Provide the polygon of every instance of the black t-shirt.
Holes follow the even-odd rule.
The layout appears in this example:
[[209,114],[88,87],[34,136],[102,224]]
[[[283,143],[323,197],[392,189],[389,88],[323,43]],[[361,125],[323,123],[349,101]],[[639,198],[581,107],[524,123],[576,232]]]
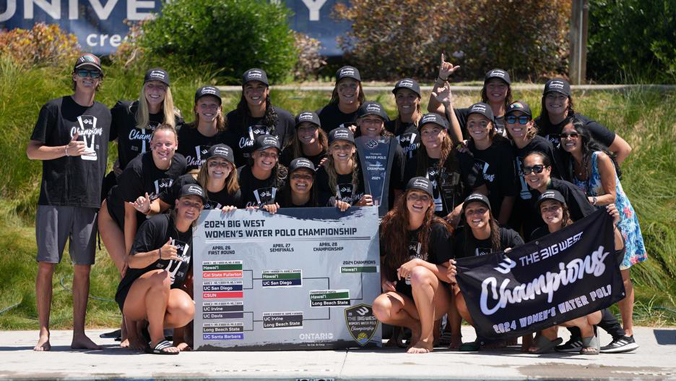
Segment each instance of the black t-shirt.
[[396,126],[396,120],[386,122],[385,128],[395,135],[402,149],[406,159],[407,160],[413,157],[416,153],[421,144],[421,140],[420,133],[417,127],[414,123],[400,123],[399,127],[395,132]]
[[192,263],[192,227],[186,232],[180,232],[176,229],[174,220],[167,214],[161,214],[152,217],[144,222],[138,229],[130,254],[131,256],[159,249],[165,245],[171,237],[172,244],[177,247],[177,256],[183,257],[183,261],[157,260],[143,269],[128,268],[124,277],[119,284],[115,300],[123,303],[126,296],[134,281],[149,271],[160,269],[165,269],[171,274],[172,288],[177,288],[183,285]]
[[417,173],[417,162],[424,153],[422,150],[420,153],[408,160],[406,164],[404,180],[403,184],[407,184],[410,179],[417,176],[425,177],[430,180],[433,187],[433,195],[435,206],[435,212],[438,216],[443,217],[447,216],[456,206],[463,202],[464,198],[470,194],[472,190],[484,184],[483,179],[479,172],[474,165],[473,158],[460,156],[454,150],[452,155],[456,155],[459,165],[460,172],[448,173],[446,183],[449,184],[449,190],[452,190],[452,205],[446,205],[440,186],[439,159],[428,159],[428,169],[423,173]]
[[514,160],[512,148],[508,141],[497,138],[490,147],[484,150],[478,150],[471,139],[467,146],[473,155],[474,164],[478,171],[482,172],[484,182],[487,186],[489,193],[488,197],[490,201],[493,213],[498,218],[504,197],[517,196],[516,172],[514,166]]
[[331,189],[328,174],[325,167],[321,166],[318,170],[314,185],[317,189],[319,198],[318,203],[319,206],[335,206],[335,200],[347,202],[351,205],[355,205],[365,194],[365,190],[363,180],[363,174],[360,169],[356,186],[352,185],[352,173],[343,175],[338,174],[336,182],[337,189]]
[[[575,113],[574,116],[583,123],[585,127],[589,130],[593,138],[607,147],[611,146],[615,138],[615,133],[599,123],[579,113]],[[538,127],[538,134],[551,141],[554,147],[558,148],[560,144],[559,136],[565,124],[565,120],[558,124],[554,125],[545,122],[539,117],[534,120]]]
[[[469,134],[466,125],[469,114],[470,108],[454,108],[454,112],[458,120],[463,137],[463,139],[469,139]],[[495,126],[496,132],[500,135],[504,136],[506,133],[505,126],[504,115],[500,116],[495,116]]]
[[[459,227],[454,233],[453,237],[454,243],[454,251],[458,258],[477,256],[489,254],[493,251],[490,237],[484,240],[479,240],[474,237],[469,227],[465,225]],[[515,231],[508,228],[500,227],[500,244],[501,250],[508,248],[514,248],[524,244],[524,242],[520,235]],[[466,230],[469,235],[469,242],[465,241]]]
[[[560,192],[564,198],[570,213],[570,217],[574,222],[594,212],[596,208],[590,204],[584,193],[575,185],[567,181],[553,178],[551,180],[546,189],[554,189]],[[531,199],[527,200],[528,208],[524,211],[524,236],[530,239],[533,232],[536,228],[546,225],[542,219],[540,210],[535,206],[540,194],[537,190],[531,189],[530,192],[532,196]]]
[[[204,210],[219,209],[223,208],[225,206],[235,206],[239,208],[243,206],[241,198],[241,190],[237,190],[234,194],[229,194],[226,187],[216,194],[207,190],[207,201],[204,205]],[[175,202],[179,197],[181,188],[185,185],[194,184],[198,184],[197,180],[190,174],[186,174],[177,178],[170,187],[163,190],[158,196],[160,200],[170,205],[170,208],[174,208]]]
[[[298,158],[294,156],[294,150],[292,144],[288,144],[283,150],[280,156],[279,161],[283,166],[289,167],[291,161]],[[299,157],[303,157],[311,161],[314,165],[316,169],[319,167],[319,162],[327,156],[327,152],[323,150],[320,154],[312,156],[303,154]]]
[[243,207],[260,206],[274,203],[281,199],[281,189],[284,185],[284,181],[278,180],[274,172],[268,179],[262,180],[256,178],[251,171],[251,167],[248,165],[238,168],[238,177],[241,193]]
[[216,144],[224,143],[225,133],[219,131],[216,135],[209,137],[202,135],[197,128],[190,125],[184,125],[178,133],[178,139],[179,143],[177,152],[183,155],[186,159],[188,167],[187,170],[190,171],[194,169],[198,169],[206,160],[205,157],[210,147]]
[[[152,133],[157,126],[163,122],[164,116],[163,112],[155,114],[149,114],[149,120],[148,127],[141,129],[136,127],[136,115],[138,108],[138,101],[118,101],[111,110],[112,118],[110,141],[118,139],[118,157],[121,170],[125,168],[129,162],[138,155],[150,151],[150,141]],[[179,116],[175,117],[176,128],[180,129],[183,123],[183,119]]]
[[246,165],[252,151],[255,139],[259,136],[268,134],[273,135],[278,137],[282,148],[290,142],[293,137],[295,122],[294,117],[286,110],[273,106],[273,108],[277,115],[277,120],[274,126],[274,133],[271,127],[263,125],[264,117],[258,118],[254,118],[243,115],[236,109],[227,114],[228,128],[225,133],[224,142],[233,149],[235,158],[235,164],[238,166]]
[[89,108],[76,103],[70,95],[49,101],[41,109],[30,140],[38,141],[47,146],[63,146],[68,144],[76,132],[80,135],[78,140],[84,141],[89,154],[78,156],[66,156],[51,160],[42,160],[43,171],[38,204],[43,205],[84,207],[98,209],[101,205],[101,188],[107,165],[108,142],[110,135],[111,115],[107,107],[95,101]]
[[[157,198],[160,193],[166,189],[170,188],[174,180],[186,172],[186,162],[184,157],[177,153],[173,157],[171,165],[167,170],[161,170],[156,167],[152,157],[152,152],[148,152],[133,159],[118,178],[118,185],[113,187],[107,200],[110,207],[114,209],[117,216],[124,216],[124,202],[132,202],[147,192],[151,200]],[[137,220],[142,221],[146,217],[142,214],[137,212]]]
[[556,150],[551,142],[538,134],[524,147],[520,148],[513,144],[514,162],[515,167],[518,177],[519,199],[526,200],[531,198],[530,190],[525,179],[522,169],[523,167],[523,159],[530,153],[536,151],[546,153],[552,162],[552,168],[551,177],[556,178],[561,178],[562,169],[561,164],[562,162],[558,150]]
[[327,134],[333,129],[341,127],[348,127],[352,125],[356,125],[357,111],[347,114],[343,113],[338,107],[338,103],[333,103],[325,106],[317,111],[321,123],[321,127]]

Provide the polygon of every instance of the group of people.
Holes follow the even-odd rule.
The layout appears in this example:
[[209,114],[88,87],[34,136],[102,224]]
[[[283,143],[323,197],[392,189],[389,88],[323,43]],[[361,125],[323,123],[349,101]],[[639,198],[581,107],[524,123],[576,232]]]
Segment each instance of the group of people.
[[[273,105],[266,71],[254,67],[243,74],[241,97],[236,109],[224,114],[219,88],[204,85],[195,92],[192,122],[186,123],[172,101],[170,74],[159,68],[146,71],[138,100],[117,102],[111,110],[93,99],[105,76],[98,57],[86,53],[77,60],[72,73],[73,95],[52,100],[42,107],[27,149],[28,158],[43,161],[43,175],[36,219],[38,273],[36,283],[40,336],[35,350],[49,350],[49,320],[54,268],[60,261],[67,239],[75,271],[73,286],[74,321],[73,348],[99,348],[83,332],[97,230],[121,278],[115,298],[122,313],[123,346],[160,354],[176,354],[190,347],[190,325],[195,311],[192,295],[192,227],[203,209],[218,209],[226,213],[239,208],[260,209],[269,214],[288,207],[334,207],[344,211],[351,207],[376,205],[379,201],[367,193],[355,139],[388,137],[398,142],[389,174],[388,211],[380,226],[382,294],[373,303],[374,314],[383,323],[410,329],[409,353],[430,352],[438,340],[450,335],[450,347],[461,348],[460,323],[473,321],[455,281],[455,259],[507,250],[554,231],[604,206],[617,222],[616,244],[627,296],[619,305],[623,326],[606,310],[563,324],[573,327],[571,339],[557,350],[598,353],[601,349],[592,327],[597,325],[609,331],[614,339],[603,351],[616,352],[637,349],[632,330],[633,291],[628,269],[647,258],[636,215],[621,186],[620,164],[632,151],[626,141],[602,125],[574,111],[570,85],[560,77],[546,82],[542,98],[542,111],[536,119],[525,101],[513,101],[509,73],[498,68],[487,72],[480,101],[467,108],[454,108],[449,78],[458,68],[443,59],[425,114],[419,83],[409,78],[398,81],[392,90],[398,113],[392,120],[380,103],[366,100],[358,69],[347,65],[337,70],[335,87],[328,105],[316,111],[301,111],[297,115]],[[560,344],[553,329],[524,340],[524,349],[539,354]],[[118,160],[106,175],[108,141],[117,142]],[[173,343],[164,338],[167,328],[174,328]],[[448,322],[441,333],[438,324],[445,314]],[[481,338],[463,347],[487,345]]]

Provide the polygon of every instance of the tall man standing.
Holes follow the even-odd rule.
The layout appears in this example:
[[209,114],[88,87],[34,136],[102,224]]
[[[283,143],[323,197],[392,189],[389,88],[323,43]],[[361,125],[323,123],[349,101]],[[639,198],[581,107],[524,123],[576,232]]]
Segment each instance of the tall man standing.
[[36,217],[36,230],[38,271],[36,282],[36,294],[40,328],[39,339],[34,351],[47,351],[51,349],[49,323],[52,295],[52,279],[56,264],[60,262],[67,240],[69,240],[69,254],[74,265],[73,292],[73,335],[71,349],[101,349],[86,336],[84,330],[90,280],[90,270],[95,258],[95,244],[97,232],[97,213],[101,203],[101,186],[107,163],[107,153],[111,116],[106,106],[93,100],[103,78],[103,74],[99,58],[91,54],[84,54],[76,62],[72,73],[73,95],[51,100],[42,107],[26,151],[29,159],[43,161],[43,173]]

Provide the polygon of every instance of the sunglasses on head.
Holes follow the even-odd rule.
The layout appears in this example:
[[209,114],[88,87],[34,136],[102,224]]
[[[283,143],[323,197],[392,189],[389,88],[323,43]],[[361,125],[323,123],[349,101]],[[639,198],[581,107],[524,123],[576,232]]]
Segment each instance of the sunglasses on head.
[[528,175],[534,172],[535,173],[537,174],[542,173],[545,167],[544,165],[536,165],[532,166],[525,166],[523,167],[523,171],[524,175]]
[[81,69],[76,71],[76,73],[79,77],[83,78],[90,77],[94,79],[102,77],[101,76],[101,72],[96,70],[91,70]]
[[562,133],[559,135],[560,139],[575,139],[579,138],[579,133],[575,132],[570,132],[572,133]]
[[524,115],[520,116],[507,116],[505,119],[506,122],[510,124],[516,124],[517,122],[522,125],[526,125],[532,119],[528,116]]

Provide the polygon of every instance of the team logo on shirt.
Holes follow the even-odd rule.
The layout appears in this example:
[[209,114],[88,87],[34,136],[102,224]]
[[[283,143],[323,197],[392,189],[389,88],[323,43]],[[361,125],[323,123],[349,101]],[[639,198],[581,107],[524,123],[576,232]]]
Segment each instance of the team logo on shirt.
[[433,189],[433,195],[435,206],[435,211],[438,212],[443,210],[443,204],[440,190],[438,185],[439,175],[439,169],[436,167],[429,167],[427,173],[427,178],[432,185]]
[[[177,247],[177,256],[182,260],[171,260],[166,268],[169,273],[172,284],[181,283],[185,280],[186,275],[189,268],[191,258],[188,254],[189,252],[188,250],[190,246],[188,243],[178,240],[172,238],[172,245]],[[158,266],[160,265],[158,262]]]
[[350,203],[352,203],[353,198],[352,196],[354,191],[354,187],[352,183],[340,183],[342,184],[337,184],[337,194],[336,196],[339,201],[344,201]]
[[[271,135],[270,127],[263,125],[253,125],[248,127],[248,136],[240,138],[239,145],[240,148],[248,148],[252,147],[257,137],[263,135]],[[245,153],[244,156],[246,157],[250,157],[250,153]]]
[[97,128],[97,117],[90,115],[82,115],[77,117],[78,125],[71,128],[70,137],[73,138],[76,133],[79,135],[78,140],[84,141],[85,145],[85,152],[79,157],[83,160],[92,161],[98,160],[97,150],[99,150],[100,146],[96,138],[97,136],[101,136],[103,132],[102,128]]
[[483,174],[483,179],[488,182],[492,183],[495,179],[495,174],[488,174],[488,170],[490,166],[489,163],[483,161],[478,159],[475,159],[474,164],[475,167],[478,172]]
[[174,181],[170,178],[162,178],[164,179],[159,179],[154,181],[154,185],[155,191],[149,195],[150,199],[152,200],[156,199],[163,190],[170,188]]
[[195,157],[189,156],[191,155],[186,156],[186,161],[187,159],[188,166],[196,166],[198,167],[202,165],[206,160],[202,160],[202,156],[207,154],[210,147],[208,146],[201,146],[199,145],[194,147],[195,151]]
[[[268,187],[264,188],[260,188],[253,191],[257,203],[255,206],[260,206],[274,203],[275,201],[277,189],[276,187]],[[247,205],[249,206],[253,206],[255,205]]]

